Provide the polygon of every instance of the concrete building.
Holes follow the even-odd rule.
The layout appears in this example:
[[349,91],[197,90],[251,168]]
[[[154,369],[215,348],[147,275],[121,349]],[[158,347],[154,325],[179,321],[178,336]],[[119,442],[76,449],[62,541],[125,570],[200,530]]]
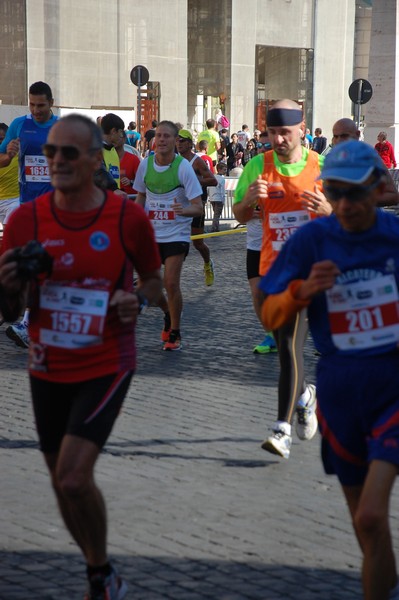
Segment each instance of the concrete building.
[[26,109],[28,85],[34,81],[45,80],[53,88],[56,106],[98,110],[106,108],[137,108],[137,88],[130,82],[130,71],[136,65],[143,65],[149,70],[150,79],[140,112],[147,120],[154,116],[178,121],[194,130],[202,130],[206,118],[212,117],[220,106],[231,121],[231,131],[238,130],[245,121],[251,129],[264,126],[265,109],[272,101],[282,97],[292,97],[303,104],[308,128],[321,127],[328,134],[335,119],[352,114],[347,90],[353,78],[356,0],[273,0],[167,0],[83,0],[0,0],[0,43],[2,59],[0,66],[0,120],[9,122],[12,111],[22,114]]

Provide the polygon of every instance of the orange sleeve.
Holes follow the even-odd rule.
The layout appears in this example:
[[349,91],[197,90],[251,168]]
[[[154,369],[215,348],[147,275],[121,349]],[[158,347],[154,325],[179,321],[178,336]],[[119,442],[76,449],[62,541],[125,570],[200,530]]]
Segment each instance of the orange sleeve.
[[266,329],[271,330],[276,330],[289,321],[301,310],[310,304],[310,300],[300,300],[294,297],[303,280],[293,280],[285,291],[277,294],[268,295],[263,303],[261,312],[262,322]]

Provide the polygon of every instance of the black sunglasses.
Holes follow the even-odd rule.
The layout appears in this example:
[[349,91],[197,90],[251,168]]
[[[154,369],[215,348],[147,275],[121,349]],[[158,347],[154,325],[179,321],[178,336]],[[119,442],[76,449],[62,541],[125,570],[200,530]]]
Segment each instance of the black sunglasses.
[[[52,160],[56,154],[58,150],[60,150],[64,159],[71,161],[76,160],[81,156],[82,152],[78,147],[70,145],[59,146],[52,144],[44,144],[42,147],[43,155]],[[99,148],[93,148],[93,147],[88,150],[89,153],[99,150]]]
[[353,186],[348,188],[336,187],[325,185],[323,187],[326,197],[331,201],[339,201],[343,197],[350,201],[356,202],[364,200],[370,193],[374,189],[379,185],[381,180],[379,179],[368,186]]

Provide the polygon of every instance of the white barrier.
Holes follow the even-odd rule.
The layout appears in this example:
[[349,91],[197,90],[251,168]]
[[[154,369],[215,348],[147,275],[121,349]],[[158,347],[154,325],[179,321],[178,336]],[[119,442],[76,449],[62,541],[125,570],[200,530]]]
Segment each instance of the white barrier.
[[[233,203],[233,199],[235,191],[239,178],[237,177],[225,177],[225,201],[223,210],[222,214],[220,218],[222,220],[234,221],[236,220],[233,214],[232,207]],[[205,221],[213,221],[213,210],[209,200],[208,200],[205,206]]]

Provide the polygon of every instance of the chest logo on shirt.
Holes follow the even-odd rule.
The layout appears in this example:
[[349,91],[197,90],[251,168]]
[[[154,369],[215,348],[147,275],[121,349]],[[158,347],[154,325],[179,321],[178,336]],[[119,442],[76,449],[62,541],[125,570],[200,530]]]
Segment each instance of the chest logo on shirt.
[[99,231],[93,233],[90,237],[90,238],[89,242],[92,249],[98,251],[103,251],[107,249],[108,248],[110,244],[110,240],[107,234],[103,232]]
[[109,168],[109,172],[112,176],[114,179],[118,179],[120,175],[118,166],[110,165]]

